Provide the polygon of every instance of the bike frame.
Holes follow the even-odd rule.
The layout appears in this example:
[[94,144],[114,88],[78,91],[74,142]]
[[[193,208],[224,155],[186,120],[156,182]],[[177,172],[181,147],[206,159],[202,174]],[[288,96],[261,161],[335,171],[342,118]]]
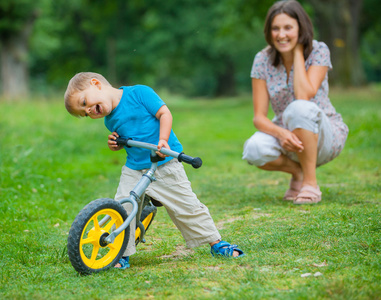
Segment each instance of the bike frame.
[[[145,242],[144,236],[145,234],[145,229],[140,219],[141,214],[144,206],[148,204],[146,201],[141,199],[142,196],[149,185],[156,180],[154,174],[157,168],[158,162],[163,159],[156,153],[158,149],[156,145],[127,139],[117,138],[116,140],[119,145],[123,145],[129,147],[136,147],[151,150],[151,161],[152,163],[150,168],[142,177],[130,193],[129,197],[119,200],[120,204],[131,203],[133,207],[131,214],[127,218],[122,225],[105,238],[105,243],[113,243],[116,237],[127,228],[136,216],[136,225],[140,230],[140,241]],[[190,164],[195,168],[201,167],[202,163],[201,159],[197,157],[195,158],[185,155],[183,152],[179,153],[163,147],[159,152],[165,155],[170,156],[179,160]],[[108,215],[100,221],[100,227],[109,219]]]

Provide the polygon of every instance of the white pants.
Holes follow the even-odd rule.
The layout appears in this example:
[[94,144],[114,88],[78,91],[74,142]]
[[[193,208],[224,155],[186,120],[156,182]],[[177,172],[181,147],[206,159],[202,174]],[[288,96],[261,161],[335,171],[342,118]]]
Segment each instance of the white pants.
[[[318,149],[317,166],[324,164],[332,160],[335,156],[332,149],[333,131],[329,119],[321,109],[314,102],[303,100],[295,100],[288,105],[283,114],[283,127],[291,131],[298,128],[306,129],[318,135]],[[243,153],[243,159],[248,161],[248,163],[259,167],[277,159],[282,154],[297,162],[300,162],[295,152],[289,152],[282,148],[277,138],[268,134],[258,131],[245,142]]]
[[[168,162],[158,167],[155,173],[156,181],[150,184],[146,191],[147,195],[162,203],[173,222],[180,231],[186,242],[187,247],[193,248],[205,244],[213,242],[221,238],[207,207],[199,201],[197,197],[193,192],[183,166],[177,159],[173,159]],[[114,200],[118,200],[129,197],[131,191],[147,170],[133,170],[125,166],[123,166],[119,185]],[[123,256],[130,256],[136,252],[135,245],[135,235],[136,223],[134,218],[130,225],[130,238],[125,252]],[[132,210],[132,204],[128,203],[123,205],[129,215]]]

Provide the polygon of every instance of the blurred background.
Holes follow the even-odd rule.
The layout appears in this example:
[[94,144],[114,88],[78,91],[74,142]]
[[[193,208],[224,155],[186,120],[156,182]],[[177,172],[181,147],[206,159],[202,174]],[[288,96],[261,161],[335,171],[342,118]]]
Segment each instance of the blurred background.
[[[157,89],[192,97],[207,97],[230,96],[251,91],[250,71],[254,55],[266,45],[263,34],[263,26],[267,10],[275,1],[271,0],[181,0],[173,1],[149,0],[0,0],[0,66],[1,72],[0,99],[21,99],[27,97],[62,98],[69,79],[77,72],[90,71],[102,73],[114,86],[124,85],[145,84]],[[299,0],[313,21],[316,39],[323,41],[329,46],[334,69],[329,73],[331,86],[358,86],[381,81],[381,23],[379,19],[381,8],[381,0]]]

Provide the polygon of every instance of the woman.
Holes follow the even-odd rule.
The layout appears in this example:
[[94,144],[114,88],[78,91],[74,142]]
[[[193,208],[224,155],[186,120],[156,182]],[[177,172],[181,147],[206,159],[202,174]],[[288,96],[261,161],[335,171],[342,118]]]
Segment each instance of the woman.
[[[324,43],[313,40],[313,27],[310,19],[302,7],[296,0],[277,1],[269,10],[266,18],[264,32],[268,46],[256,55],[251,71],[254,109],[254,125],[258,130],[244,145],[243,159],[264,170],[285,172],[291,174],[290,186],[282,199],[291,201],[295,204],[311,204],[321,201],[321,192],[317,183],[316,172],[316,167],[325,164],[338,156],[344,146],[348,133],[348,129],[328,98],[328,71],[332,68],[329,50]],[[268,117],[269,103],[276,115],[272,121]]]

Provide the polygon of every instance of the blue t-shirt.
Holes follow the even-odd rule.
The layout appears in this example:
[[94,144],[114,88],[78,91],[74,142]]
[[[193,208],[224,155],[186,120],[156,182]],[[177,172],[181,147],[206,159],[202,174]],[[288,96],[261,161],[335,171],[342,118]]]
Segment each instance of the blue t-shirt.
[[[134,85],[136,86],[121,87],[123,94],[119,104],[104,120],[106,127],[112,132],[117,132],[120,137],[153,144],[157,145],[159,141],[160,127],[160,122],[155,116],[158,111],[165,103],[150,87],[142,85]],[[129,148],[125,147],[127,154],[126,166],[132,169],[137,170],[145,169],[151,166],[150,156],[151,150],[134,147]],[[169,147],[174,151],[181,152],[183,149],[181,144],[172,130],[168,142]],[[172,159],[172,157],[166,157],[165,160],[159,162],[158,165],[162,165]]]

